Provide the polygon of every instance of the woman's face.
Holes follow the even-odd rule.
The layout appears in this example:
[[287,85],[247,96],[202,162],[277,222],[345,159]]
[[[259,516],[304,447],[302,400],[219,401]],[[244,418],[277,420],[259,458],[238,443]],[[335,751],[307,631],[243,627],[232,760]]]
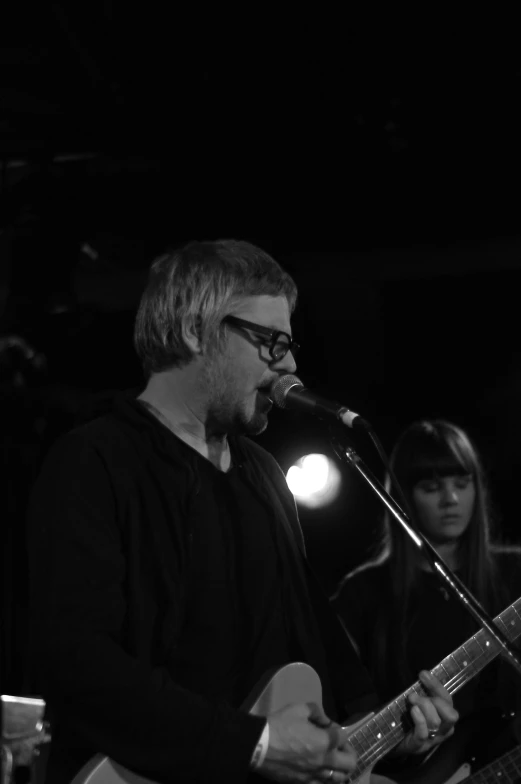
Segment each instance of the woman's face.
[[441,544],[455,541],[461,537],[469,525],[473,512],[475,500],[475,485],[472,475],[453,475],[449,476],[425,479],[418,482],[413,489],[413,501],[417,517],[417,522],[424,535],[434,544]]

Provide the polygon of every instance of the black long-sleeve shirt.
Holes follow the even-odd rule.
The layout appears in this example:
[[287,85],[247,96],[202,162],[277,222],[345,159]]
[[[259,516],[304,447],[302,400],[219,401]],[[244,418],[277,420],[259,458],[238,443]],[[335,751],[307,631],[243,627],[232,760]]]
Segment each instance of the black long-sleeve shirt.
[[50,453],[31,497],[29,521],[29,546],[32,581],[33,646],[43,693],[50,707],[54,730],[48,779],[57,784],[68,780],[97,751],[157,781],[213,781],[237,782],[246,780],[252,753],[265,721],[240,708],[261,673],[297,658],[313,666],[321,678],[325,711],[337,718],[374,706],[376,701],[368,675],[342,634],[302,555],[303,543],[293,499],[277,464],[262,448],[245,438],[231,438],[234,469],[224,475],[162,425],[138,402],[122,395],[109,414],[79,428],[61,440]]

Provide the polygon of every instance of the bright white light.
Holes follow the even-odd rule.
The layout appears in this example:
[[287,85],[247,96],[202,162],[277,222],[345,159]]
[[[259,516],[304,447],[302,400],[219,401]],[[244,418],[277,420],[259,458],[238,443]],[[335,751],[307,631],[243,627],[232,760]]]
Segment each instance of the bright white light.
[[289,488],[299,503],[312,508],[328,504],[337,496],[340,486],[340,473],[336,465],[327,457],[321,454],[311,454],[301,458],[289,469],[286,477]]

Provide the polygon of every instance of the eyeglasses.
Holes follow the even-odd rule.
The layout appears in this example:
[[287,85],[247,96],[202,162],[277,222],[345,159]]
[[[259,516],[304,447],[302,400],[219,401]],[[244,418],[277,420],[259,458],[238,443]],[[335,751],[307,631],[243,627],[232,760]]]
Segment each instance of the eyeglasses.
[[279,361],[285,357],[288,352],[291,352],[294,358],[300,347],[287,332],[277,330],[273,330],[267,327],[230,315],[224,318],[223,322],[227,323],[250,330],[261,335],[265,335],[270,339],[265,342],[268,347],[270,355],[274,361]]

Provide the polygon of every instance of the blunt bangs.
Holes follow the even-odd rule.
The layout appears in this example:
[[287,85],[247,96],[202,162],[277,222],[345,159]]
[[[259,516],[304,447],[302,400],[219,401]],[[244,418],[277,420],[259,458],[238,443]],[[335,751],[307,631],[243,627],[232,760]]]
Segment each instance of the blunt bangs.
[[420,481],[439,477],[471,475],[475,478],[479,469],[474,451],[469,441],[459,429],[451,427],[445,427],[441,422],[433,426],[431,423],[422,423],[409,431],[396,452],[394,469],[399,482],[411,489]]
[[449,476],[465,476],[474,474],[474,469],[471,464],[460,461],[454,454],[447,452],[448,453],[434,456],[430,460],[425,458],[415,466],[411,470],[408,477],[408,484],[412,486],[425,479],[441,478]]

